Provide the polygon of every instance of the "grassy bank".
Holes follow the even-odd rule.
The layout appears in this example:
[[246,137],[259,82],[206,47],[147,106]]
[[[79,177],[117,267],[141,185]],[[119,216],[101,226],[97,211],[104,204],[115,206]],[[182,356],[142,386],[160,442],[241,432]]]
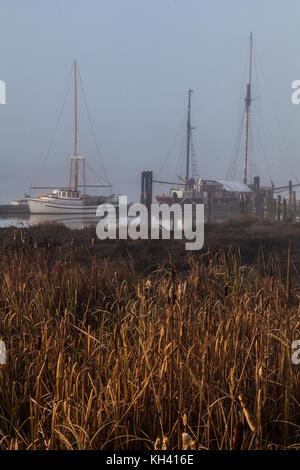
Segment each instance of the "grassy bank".
[[7,345],[7,364],[0,367],[0,449],[153,449],[157,438],[168,448],[183,448],[182,437],[195,449],[275,449],[300,448],[300,366],[291,362],[291,342],[300,338],[299,289],[300,229],[298,225],[258,223],[250,218],[224,224],[207,226],[205,248],[197,253],[185,253],[183,242],[173,241],[98,241],[94,229],[72,232],[60,226],[37,227],[30,229],[1,229],[0,234],[0,335]]

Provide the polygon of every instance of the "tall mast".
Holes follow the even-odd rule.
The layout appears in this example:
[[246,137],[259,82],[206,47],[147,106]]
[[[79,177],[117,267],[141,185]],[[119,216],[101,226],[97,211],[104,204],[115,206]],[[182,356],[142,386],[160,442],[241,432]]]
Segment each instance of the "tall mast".
[[186,163],[186,173],[185,182],[186,190],[188,190],[189,186],[189,175],[190,155],[190,144],[191,124],[191,95],[194,91],[190,89],[188,91],[188,109],[187,130],[187,142]]
[[76,64],[76,60],[74,60],[74,156],[73,154],[74,162],[74,190],[77,191],[78,187],[78,140],[77,119],[77,75]]
[[246,121],[245,124],[245,131],[244,154],[244,174],[243,183],[247,185],[247,178],[248,156],[248,147],[249,125],[249,116],[250,106],[252,101],[251,96],[251,92],[252,70],[252,50],[253,44],[252,33],[251,31],[250,38],[250,49],[249,72],[249,82],[247,85],[247,92],[245,100]]

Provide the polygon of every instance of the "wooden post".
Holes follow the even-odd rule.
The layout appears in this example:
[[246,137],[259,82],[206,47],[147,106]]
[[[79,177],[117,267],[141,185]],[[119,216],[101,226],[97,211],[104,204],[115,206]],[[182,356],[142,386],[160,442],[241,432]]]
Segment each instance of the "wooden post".
[[151,171],[142,171],[141,176],[141,195],[140,199],[141,203],[145,205],[147,207],[148,211],[148,225],[150,231],[151,225],[151,212],[152,196],[153,176],[153,172]]
[[293,221],[296,221],[297,209],[296,192],[297,191],[293,191],[293,200],[292,209]]
[[260,188],[260,180],[259,176],[255,176],[254,179],[254,183],[255,201],[255,215],[256,217],[260,217],[261,216],[260,205],[260,194],[259,196]]
[[277,220],[276,219],[277,209],[277,203],[275,198],[273,198],[272,216],[273,221]]
[[279,195],[277,195],[276,207],[277,209],[277,220],[280,221],[281,219],[281,196]]
[[287,202],[285,198],[283,198],[282,209],[282,219],[285,223],[287,220]]
[[263,220],[265,217],[265,213],[268,214],[267,201],[266,203],[267,199],[265,195],[263,195],[261,199],[260,206],[260,216]]
[[271,192],[269,191],[267,191],[267,217],[271,220],[273,220],[273,197]]
[[206,211],[207,222],[209,223],[211,220],[211,194],[208,190],[207,196]]
[[288,184],[289,196],[289,209],[290,213],[292,209],[292,202],[293,194],[293,190],[292,181],[290,180]]

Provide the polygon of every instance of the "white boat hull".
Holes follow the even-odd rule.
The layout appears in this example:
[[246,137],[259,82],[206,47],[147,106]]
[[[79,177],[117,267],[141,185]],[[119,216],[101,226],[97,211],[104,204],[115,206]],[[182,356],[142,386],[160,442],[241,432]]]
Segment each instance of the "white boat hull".
[[29,210],[31,214],[90,214],[96,217],[96,211],[99,206],[92,205],[84,205],[81,200],[75,201],[63,200],[59,199],[43,198],[36,198],[28,198],[28,204]]

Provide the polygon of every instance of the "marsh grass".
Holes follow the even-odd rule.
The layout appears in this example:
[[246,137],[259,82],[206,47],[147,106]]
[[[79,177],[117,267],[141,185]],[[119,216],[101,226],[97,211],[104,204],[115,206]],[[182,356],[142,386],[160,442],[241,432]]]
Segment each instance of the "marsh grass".
[[[166,264],[144,273],[136,270],[130,256],[114,260],[99,258],[93,243],[60,245],[51,240],[40,246],[33,240],[26,244],[19,237],[15,243],[0,250],[0,338],[5,341],[7,349],[7,364],[0,367],[0,449],[148,449],[159,448],[180,449],[184,446],[202,449],[275,449],[300,448],[300,367],[291,363],[291,343],[300,337],[299,286],[297,279],[282,277],[283,265],[276,256],[260,257],[259,266],[243,265],[238,250],[204,250],[200,256],[186,255],[184,262],[188,269],[178,270],[169,258]],[[292,269],[292,256],[289,251],[289,262],[283,269]]]

